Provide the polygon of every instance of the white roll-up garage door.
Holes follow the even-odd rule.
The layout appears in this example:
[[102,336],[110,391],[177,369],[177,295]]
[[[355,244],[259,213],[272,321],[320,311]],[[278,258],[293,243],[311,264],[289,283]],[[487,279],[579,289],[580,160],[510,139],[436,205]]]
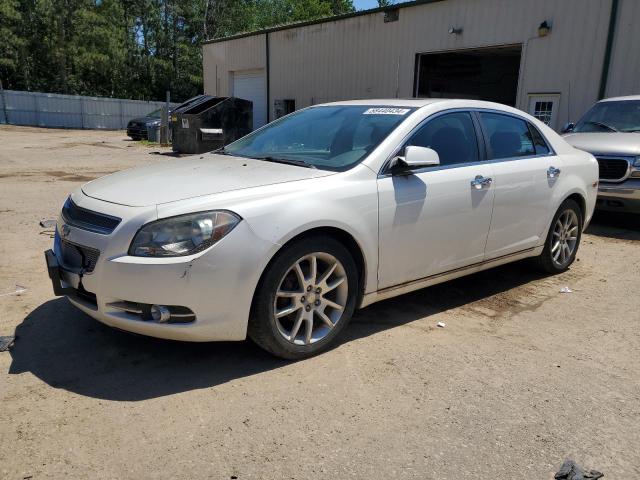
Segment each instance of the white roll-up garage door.
[[253,102],[253,128],[256,129],[267,123],[266,86],[266,82],[264,70],[255,70],[244,72],[234,72],[233,77],[233,96],[244,99],[249,100]]

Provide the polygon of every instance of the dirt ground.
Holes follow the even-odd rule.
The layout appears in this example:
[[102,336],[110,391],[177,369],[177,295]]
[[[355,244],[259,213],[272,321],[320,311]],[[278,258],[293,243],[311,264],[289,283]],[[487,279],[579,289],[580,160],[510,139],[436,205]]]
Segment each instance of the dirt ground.
[[[117,170],[171,159],[168,151],[131,142],[120,132],[53,130],[0,126],[0,335],[17,335],[13,350],[0,353],[0,477],[10,479],[44,478],[375,479],[551,479],[566,457],[605,473],[605,479],[640,479],[640,219],[600,214],[584,236],[578,259],[569,272],[550,278],[533,273],[526,262],[503,267],[372,305],[356,315],[341,346],[315,358],[294,364],[274,359],[249,342],[201,344],[176,343],[135,336],[102,326],[53,295],[41,253],[51,245],[50,230],[38,226],[39,220],[55,218],[69,191],[87,180]],[[8,295],[18,284],[27,290],[19,295]],[[558,292],[567,285],[574,293]]]

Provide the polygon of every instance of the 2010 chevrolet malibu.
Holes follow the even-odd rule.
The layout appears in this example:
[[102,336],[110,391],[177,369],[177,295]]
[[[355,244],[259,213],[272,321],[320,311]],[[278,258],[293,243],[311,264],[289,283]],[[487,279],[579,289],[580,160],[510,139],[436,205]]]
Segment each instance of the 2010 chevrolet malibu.
[[574,261],[582,232],[592,216],[598,188],[598,166],[591,154],[573,148],[544,124],[516,109],[482,101],[429,99],[339,102],[311,107],[286,116],[213,153],[119,172],[87,183],[69,196],[60,215],[53,247],[45,255],[54,290],[90,316],[113,327],[150,336],[187,341],[242,340],[248,336],[272,354],[291,359],[308,357],[334,344],[356,308],[440,282],[531,256],[549,273],[563,272]]

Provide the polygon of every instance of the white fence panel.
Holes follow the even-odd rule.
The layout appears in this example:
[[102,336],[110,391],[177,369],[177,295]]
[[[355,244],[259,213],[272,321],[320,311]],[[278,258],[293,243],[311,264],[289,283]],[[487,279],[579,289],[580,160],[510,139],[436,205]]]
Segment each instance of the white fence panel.
[[[132,100],[57,94],[5,90],[0,92],[0,123],[20,125],[61,128],[110,129],[124,129],[131,118],[143,116],[165,105],[165,102],[151,102]],[[170,104],[172,108],[178,104]]]

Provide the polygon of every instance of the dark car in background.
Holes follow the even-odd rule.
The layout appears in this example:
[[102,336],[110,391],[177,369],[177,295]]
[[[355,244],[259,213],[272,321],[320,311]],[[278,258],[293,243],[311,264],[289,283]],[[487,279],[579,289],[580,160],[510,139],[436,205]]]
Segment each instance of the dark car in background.
[[[147,140],[149,137],[149,128],[159,126],[161,122],[162,109],[158,109],[153,111],[144,117],[136,118],[133,119],[128,122],[126,132],[129,137],[134,140]],[[169,115],[171,115],[171,111],[169,111]]]

